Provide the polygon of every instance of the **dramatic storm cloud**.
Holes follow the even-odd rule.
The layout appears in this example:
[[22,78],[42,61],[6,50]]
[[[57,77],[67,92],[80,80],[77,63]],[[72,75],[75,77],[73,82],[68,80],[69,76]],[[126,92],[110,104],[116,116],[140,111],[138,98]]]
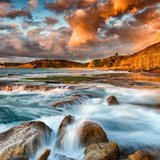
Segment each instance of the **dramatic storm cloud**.
[[7,59],[13,60],[18,57],[28,57],[25,61],[29,61],[31,57],[36,59],[43,58],[58,59],[79,60],[87,60],[106,57],[113,55],[117,52],[121,54],[126,54],[135,52],[147,46],[160,41],[160,0],[91,0],[58,0],[56,1],[50,0],[46,2],[38,0],[24,0],[17,2],[6,0],[0,0],[0,56]]

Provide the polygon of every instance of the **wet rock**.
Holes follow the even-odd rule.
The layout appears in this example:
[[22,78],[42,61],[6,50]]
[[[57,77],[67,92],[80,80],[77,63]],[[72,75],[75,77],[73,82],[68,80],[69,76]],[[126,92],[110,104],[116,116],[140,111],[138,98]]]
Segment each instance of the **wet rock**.
[[101,96],[95,94],[85,93],[83,94],[76,94],[68,97],[64,99],[53,104],[52,107],[60,107],[64,106],[68,104],[71,105],[75,103],[77,101],[81,99],[82,101],[82,99],[93,98],[101,98]]
[[18,84],[6,83],[7,84],[3,83],[0,83],[0,91],[13,91],[17,90],[32,91],[41,90],[48,91],[52,90],[56,87],[41,86],[37,85],[22,85]]
[[64,106],[68,104],[70,105],[73,104],[77,99],[78,101],[78,97],[71,97],[73,96],[69,97],[65,100],[62,100],[53,104],[52,107],[60,107]]
[[17,126],[11,128],[4,132],[0,133],[0,159],[3,160],[9,159],[13,157],[17,157],[24,156],[28,157],[29,156],[36,152],[42,145],[47,144],[48,139],[50,138],[51,130],[45,123],[38,121],[32,121],[34,122],[29,122],[23,123]]
[[22,157],[11,158],[7,160],[29,160],[26,156],[20,156]]
[[29,86],[24,86],[24,90],[27,91],[33,91],[38,90],[49,91],[55,88],[55,87],[42,86],[34,85],[27,85]]
[[48,148],[40,157],[38,160],[47,160],[47,158],[48,158],[50,154],[50,150]]
[[53,157],[56,158],[58,158],[58,160],[75,160],[77,159],[66,157],[65,155],[57,154]]
[[93,144],[88,147],[87,148],[84,153],[85,153],[85,158],[84,156],[83,160],[119,160],[119,149],[118,145],[114,142],[109,142],[111,143],[103,143]]
[[95,98],[103,98],[99,95],[90,93],[86,93],[82,94],[76,94],[72,96],[78,97],[82,97]]
[[129,158],[125,160],[154,160],[152,156],[145,152],[141,151],[136,151],[136,152],[128,157]]
[[93,143],[108,142],[107,136],[103,129],[97,124],[97,123],[89,121],[85,121],[77,130],[78,136],[79,134],[80,142],[80,143],[82,147],[86,147],[92,144]]
[[75,120],[75,118],[76,117],[72,116],[69,115],[65,117],[62,121],[58,130],[58,133],[57,134],[59,137],[57,141],[57,146],[61,147],[59,146],[61,146],[61,142],[66,132],[66,127],[70,124],[72,124]]
[[114,96],[110,96],[107,100],[107,101],[109,104],[110,105],[118,105],[119,103],[116,97]]
[[154,104],[140,103],[131,103],[131,104],[145,107],[149,108],[160,109],[160,103]]

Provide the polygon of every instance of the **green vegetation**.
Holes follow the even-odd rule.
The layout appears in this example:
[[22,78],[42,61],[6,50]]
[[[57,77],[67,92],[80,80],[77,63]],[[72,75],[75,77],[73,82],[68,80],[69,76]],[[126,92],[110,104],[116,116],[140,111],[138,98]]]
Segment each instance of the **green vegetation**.
[[55,81],[59,82],[63,83],[61,82],[66,83],[76,83],[74,84],[79,83],[85,80],[86,82],[86,80],[90,80],[94,78],[92,77],[78,76],[73,76],[75,77],[71,76],[55,76],[53,77],[46,77],[42,78],[44,77],[40,78],[24,78],[27,80],[42,81]]

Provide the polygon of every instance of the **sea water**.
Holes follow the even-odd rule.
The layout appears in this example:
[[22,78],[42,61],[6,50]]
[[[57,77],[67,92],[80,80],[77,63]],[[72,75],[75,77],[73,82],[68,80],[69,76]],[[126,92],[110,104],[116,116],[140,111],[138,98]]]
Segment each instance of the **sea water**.
[[[79,141],[76,130],[85,121],[89,120],[98,123],[105,131],[110,142],[116,142],[119,146],[122,152],[126,150],[130,151],[135,151],[139,149],[143,149],[155,151],[160,150],[160,110],[150,107],[147,108],[138,104],[151,104],[151,105],[159,103],[160,99],[160,89],[135,89],[118,87],[107,84],[77,84],[73,85],[61,84],[53,84],[54,88],[49,91],[38,90],[32,91],[25,91],[20,88],[18,90],[8,91],[0,91],[0,132],[2,132],[9,128],[17,125],[23,122],[38,120],[45,122],[54,132],[50,140],[50,146],[44,146],[36,153],[29,158],[32,160],[37,160],[40,155],[47,149],[51,149],[51,154],[48,160],[61,159],[55,155],[60,154],[81,160],[84,155],[84,148],[80,148]],[[53,75],[73,75],[78,73],[80,74],[87,75],[107,73],[111,71],[97,70],[79,70],[41,69],[0,69],[1,81],[11,81],[14,79],[21,79],[25,77],[44,76]],[[60,124],[63,119],[66,115],[71,115],[75,117],[75,123],[67,127],[67,131],[63,141],[62,147],[58,149],[55,144],[57,139],[56,135]],[[51,107],[52,104],[63,99],[75,94],[85,94],[88,93],[100,96],[98,97],[81,97],[76,103],[60,108]],[[112,95],[116,96],[120,103],[120,105],[114,106],[109,106],[105,99]]]

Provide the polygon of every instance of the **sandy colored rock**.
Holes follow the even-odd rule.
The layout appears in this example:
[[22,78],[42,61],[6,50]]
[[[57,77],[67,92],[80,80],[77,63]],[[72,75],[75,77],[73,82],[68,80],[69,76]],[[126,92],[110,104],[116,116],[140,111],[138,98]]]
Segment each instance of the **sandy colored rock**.
[[136,151],[135,153],[129,156],[127,160],[154,160],[152,156],[145,152],[141,151]]
[[48,148],[40,157],[38,160],[47,160],[47,158],[48,158],[50,154],[50,150]]
[[119,103],[116,97],[114,96],[110,96],[107,100],[108,104],[111,105],[118,105]]
[[80,139],[80,143],[82,147],[86,147],[92,144],[93,143],[108,142],[107,136],[103,129],[96,123],[94,122],[89,121],[85,121],[77,130],[77,134],[78,134]]
[[48,141],[50,137],[51,131],[51,130],[45,123],[38,121],[33,121],[31,122],[27,122],[11,128],[4,132],[0,133],[0,160],[5,160],[9,159],[13,157],[17,157],[24,156],[28,157],[34,153],[43,145],[47,144]]
[[88,147],[87,148],[84,153],[85,153],[85,158],[84,156],[83,160],[119,160],[119,149],[118,145],[114,142],[109,142],[111,143],[103,143],[93,144]]

